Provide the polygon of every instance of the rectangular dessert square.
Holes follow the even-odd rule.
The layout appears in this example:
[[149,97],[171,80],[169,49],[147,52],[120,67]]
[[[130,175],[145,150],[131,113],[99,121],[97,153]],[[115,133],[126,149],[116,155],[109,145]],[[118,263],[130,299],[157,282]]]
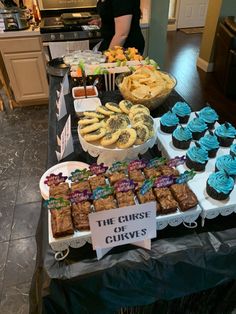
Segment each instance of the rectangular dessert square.
[[90,186],[88,181],[83,181],[81,182],[72,182],[71,185],[71,191],[73,192],[77,190],[83,192],[81,191],[88,190],[89,192],[91,191]]
[[166,214],[174,212],[177,210],[178,204],[171,193],[171,191],[167,188],[154,188],[154,193],[156,196],[161,208],[161,212],[162,214]]
[[179,171],[177,169],[170,167],[167,165],[162,165],[158,167],[159,171],[161,171],[162,175],[171,176],[169,175],[177,176],[179,175]]
[[116,194],[116,198],[118,203],[118,207],[124,207],[128,206],[135,205],[134,196],[135,196],[133,192],[130,190],[131,191],[123,192],[117,192]]
[[111,173],[109,176],[109,180],[111,184],[112,185],[113,185],[118,181],[124,179],[128,178],[127,177],[127,175],[123,172],[113,172],[115,173]]
[[94,202],[93,202],[95,210],[98,211],[107,210],[112,209],[117,207],[116,204],[116,203],[113,196],[111,195],[107,196],[109,197],[98,199],[99,200],[94,200]]
[[197,197],[196,196],[186,183],[184,184],[173,184],[170,188],[170,189],[173,194],[175,198],[178,202],[181,210],[184,211],[185,211],[196,206],[198,203]]
[[71,210],[70,206],[67,206],[60,209],[54,209],[50,210],[51,214],[51,224],[53,236],[55,238],[61,237],[73,234],[74,232],[72,220],[71,215]]
[[153,167],[149,168],[144,168],[144,173],[146,178],[148,179],[154,177],[154,178],[158,177],[162,175],[161,171],[157,168]]
[[49,193],[50,197],[54,197],[59,195],[61,196],[69,194],[70,190],[69,185],[67,182],[63,182],[57,185],[53,185],[49,187]]
[[139,201],[141,204],[146,203],[151,201],[155,201],[156,199],[154,194],[153,193],[152,189],[151,189],[144,194],[144,195],[139,192],[137,192],[137,196]]
[[132,180],[136,182],[144,181],[145,180],[145,176],[144,175],[140,169],[136,170],[129,171],[129,176],[130,180]]
[[106,184],[105,177],[103,175],[100,175],[92,177],[89,179],[90,186],[92,190],[94,190],[98,187],[102,187],[106,186]]
[[87,201],[76,204],[73,204],[72,207],[72,218],[75,229],[82,230],[89,230],[89,222],[88,215],[91,211],[91,203]]

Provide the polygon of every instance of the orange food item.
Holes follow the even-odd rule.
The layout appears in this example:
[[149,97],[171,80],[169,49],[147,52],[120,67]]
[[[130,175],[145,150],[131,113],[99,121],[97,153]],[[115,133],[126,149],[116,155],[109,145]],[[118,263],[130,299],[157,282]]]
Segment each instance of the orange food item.
[[[74,96],[77,97],[85,97],[85,92],[84,88],[80,88],[76,90],[75,88],[74,92]],[[86,88],[87,96],[96,96],[96,92],[94,88],[92,87],[88,87]]]
[[77,75],[78,77],[82,77],[82,71],[80,67],[78,67],[77,70]]

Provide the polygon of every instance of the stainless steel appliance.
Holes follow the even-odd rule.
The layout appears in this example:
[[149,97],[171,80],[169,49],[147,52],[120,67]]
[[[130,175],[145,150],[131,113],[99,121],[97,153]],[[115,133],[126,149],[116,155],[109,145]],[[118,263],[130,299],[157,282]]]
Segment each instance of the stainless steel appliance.
[[[56,57],[61,57],[64,51],[71,52],[78,49],[75,47],[82,47],[85,49],[92,49],[101,39],[101,34],[99,28],[92,25],[88,25],[88,21],[96,14],[96,0],[59,0],[55,1],[47,0],[39,0],[39,7],[42,19],[40,25],[40,30],[46,56],[48,61]],[[53,44],[55,42],[54,46],[58,48],[58,55],[52,54]]]
[[10,31],[23,30],[29,28],[28,16],[28,12],[26,9],[16,8],[18,7],[14,7],[10,8],[0,9],[0,15],[3,19],[5,27],[5,30],[3,31]]

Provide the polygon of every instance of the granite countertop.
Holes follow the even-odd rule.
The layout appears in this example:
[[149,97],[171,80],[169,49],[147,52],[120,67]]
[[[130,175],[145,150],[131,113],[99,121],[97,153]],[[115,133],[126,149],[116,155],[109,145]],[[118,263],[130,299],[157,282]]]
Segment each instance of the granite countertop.
[[39,27],[33,28],[32,24],[29,29],[24,30],[12,31],[4,32],[5,31],[0,32],[0,38],[23,37],[34,36],[38,36],[40,35],[40,31]]

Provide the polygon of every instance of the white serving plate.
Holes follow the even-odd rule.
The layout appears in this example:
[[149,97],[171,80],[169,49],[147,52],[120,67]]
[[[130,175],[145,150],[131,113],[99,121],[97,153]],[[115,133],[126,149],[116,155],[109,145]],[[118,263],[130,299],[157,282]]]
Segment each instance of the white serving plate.
[[88,169],[89,167],[89,165],[85,163],[81,162],[73,161],[67,161],[69,162],[65,162],[57,164],[54,166],[48,169],[42,176],[40,180],[39,185],[41,193],[42,196],[45,200],[49,198],[49,189],[48,185],[43,182],[46,180],[46,177],[53,173],[54,174],[60,174],[58,173],[62,172],[63,176],[68,176],[74,171],[77,169]]
[[120,149],[115,146],[105,147],[101,146],[98,142],[89,142],[85,141],[83,137],[81,135],[78,128],[78,134],[81,145],[84,151],[89,153],[91,156],[99,158],[97,160],[97,164],[103,163],[107,165],[107,166],[111,166],[114,162],[119,161],[125,161],[123,160],[129,161],[137,158],[139,154],[144,154],[147,150],[155,145],[156,141],[157,128],[156,125],[155,120],[157,119],[154,119],[154,136],[151,138],[146,142],[140,145],[133,145],[132,147],[125,149]]
[[[204,225],[204,218],[212,219],[216,217],[220,214],[224,216],[228,215],[236,211],[236,186],[227,200],[223,201],[219,201],[215,200],[208,196],[206,192],[206,183],[209,176],[212,172],[215,172],[215,164],[217,157],[224,155],[229,154],[230,150],[230,147],[220,147],[215,158],[210,158],[207,163],[205,171],[197,172],[194,178],[188,182],[189,187],[193,190],[197,197],[200,205],[202,209],[201,215],[202,219],[202,225]],[[157,143],[159,148],[167,158],[173,158],[177,156],[181,156],[186,155],[187,150],[178,149],[173,146],[172,141],[172,134],[163,133],[160,129],[160,118],[157,118],[157,132],[158,130]],[[180,172],[183,172],[190,169],[184,164],[177,167]],[[194,118],[195,114],[191,112],[190,120]],[[215,123],[216,128],[220,123]],[[190,147],[194,145],[194,143],[190,143]],[[236,143],[236,140],[233,141]]]

